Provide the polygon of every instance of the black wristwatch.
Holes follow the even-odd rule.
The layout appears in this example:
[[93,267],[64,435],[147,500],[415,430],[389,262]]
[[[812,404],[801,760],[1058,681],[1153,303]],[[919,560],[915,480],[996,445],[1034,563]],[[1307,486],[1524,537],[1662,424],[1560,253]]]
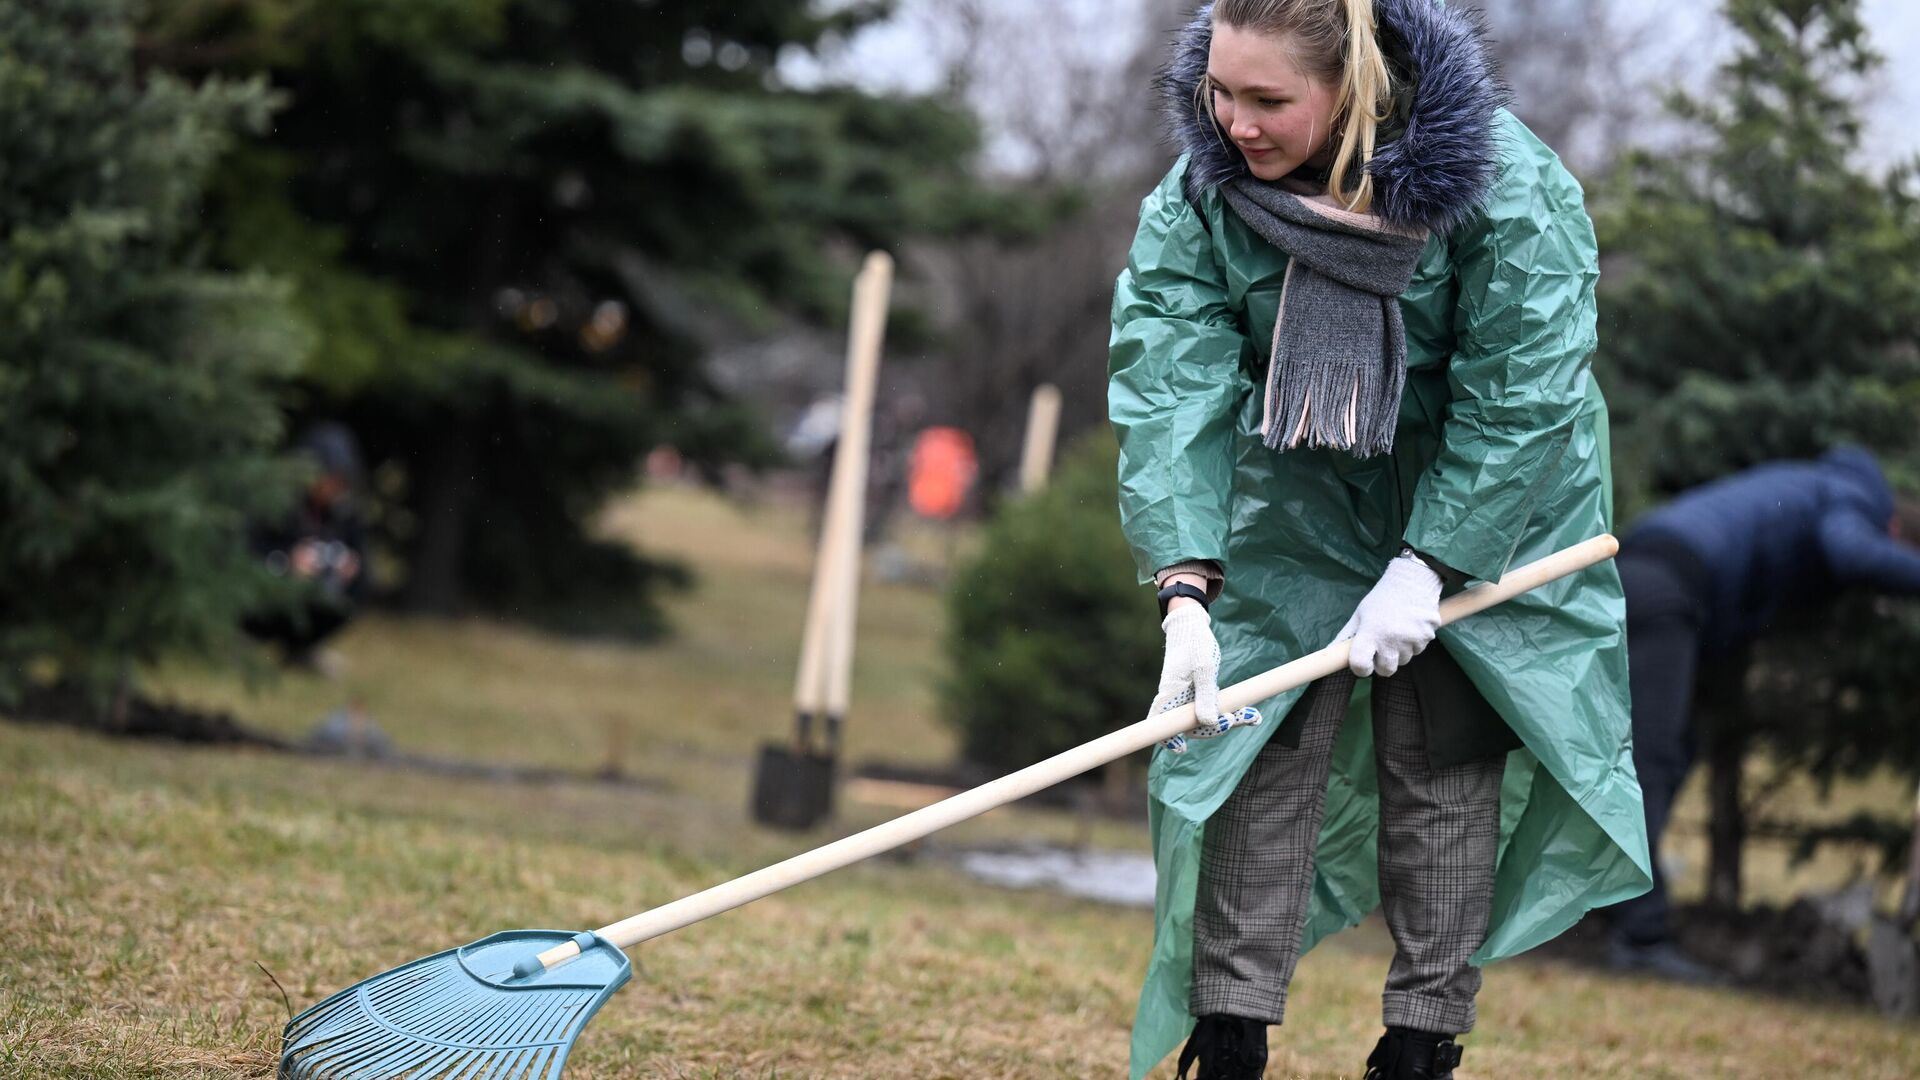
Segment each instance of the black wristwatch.
[[1210,600],[1206,591],[1183,582],[1173,582],[1158,590],[1157,595],[1162,619],[1166,617],[1170,600],[1176,597],[1186,597],[1196,600],[1205,609],[1210,606]]
[[1400,554],[1403,557],[1410,556],[1422,562],[1438,576],[1443,584],[1443,589],[1450,591],[1463,587],[1468,579],[1467,575],[1441,562],[1436,558],[1409,545],[1403,544]]

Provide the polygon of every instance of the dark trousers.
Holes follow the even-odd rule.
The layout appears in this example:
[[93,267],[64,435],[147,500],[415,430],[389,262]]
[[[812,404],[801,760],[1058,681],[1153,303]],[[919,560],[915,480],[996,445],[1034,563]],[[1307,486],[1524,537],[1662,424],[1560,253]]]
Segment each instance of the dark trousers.
[[1657,852],[1676,796],[1694,761],[1697,743],[1692,710],[1706,611],[1702,575],[1679,559],[1661,552],[1636,551],[1630,547],[1616,559],[1626,599],[1634,762],[1642,789],[1653,869],[1652,891],[1611,908],[1613,933],[1633,945],[1655,944],[1671,938],[1669,899]]
[[[1395,677],[1373,679],[1372,717],[1380,801],[1378,852],[1382,910],[1396,945],[1382,1000],[1385,1024],[1455,1034],[1472,1029],[1481,974],[1468,960],[1484,941],[1491,915],[1505,754],[1434,768],[1428,759],[1427,730],[1412,680]],[[1206,825],[1193,928],[1194,977],[1189,1007],[1194,1016],[1222,1013],[1280,1023],[1297,961],[1314,878],[1314,858],[1325,802],[1332,754],[1354,686],[1354,677],[1344,671],[1312,683],[1285,723],[1300,725],[1298,746],[1271,737],[1227,801]]]

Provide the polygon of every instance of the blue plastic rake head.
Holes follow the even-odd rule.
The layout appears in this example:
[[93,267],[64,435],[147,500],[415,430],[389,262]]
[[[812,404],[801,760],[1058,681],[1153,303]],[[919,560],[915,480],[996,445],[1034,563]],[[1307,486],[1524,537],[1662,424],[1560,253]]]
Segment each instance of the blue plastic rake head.
[[[298,1014],[287,1024],[278,1074],[284,1080],[530,1080],[559,1078],[573,1043],[602,1004],[631,977],[631,965],[622,951],[594,934],[541,930],[501,932],[462,947],[418,959],[349,987]],[[581,947],[579,957],[523,976],[531,957],[570,941]]]

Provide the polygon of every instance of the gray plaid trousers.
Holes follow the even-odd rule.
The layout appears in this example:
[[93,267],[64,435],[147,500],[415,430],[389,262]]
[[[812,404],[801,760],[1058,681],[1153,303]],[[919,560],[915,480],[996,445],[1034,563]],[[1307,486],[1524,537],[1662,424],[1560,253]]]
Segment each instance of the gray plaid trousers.
[[[1385,1024],[1455,1034],[1472,1030],[1481,972],[1467,961],[1485,940],[1492,905],[1504,754],[1439,769],[1429,768],[1420,705],[1409,679],[1374,678],[1372,716],[1381,805],[1378,851],[1383,913],[1396,946],[1382,998]],[[1289,749],[1270,739],[1232,794],[1206,825],[1194,920],[1194,975],[1189,1007],[1194,1016],[1221,1013],[1281,1023],[1305,924],[1332,753],[1356,678],[1343,672],[1313,682],[1286,721],[1303,725],[1298,747]]]

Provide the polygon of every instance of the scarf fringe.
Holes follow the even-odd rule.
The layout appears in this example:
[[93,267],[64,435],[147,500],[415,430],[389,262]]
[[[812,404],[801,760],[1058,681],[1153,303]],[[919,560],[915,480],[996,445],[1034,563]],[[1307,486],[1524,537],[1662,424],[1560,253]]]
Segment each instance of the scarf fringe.
[[[1392,452],[1405,379],[1404,360],[1386,355],[1384,363],[1355,363],[1282,357],[1283,344],[1277,331],[1266,385],[1264,446],[1279,452],[1302,447],[1342,450],[1362,458]],[[1389,340],[1403,338],[1396,298],[1385,300]]]

